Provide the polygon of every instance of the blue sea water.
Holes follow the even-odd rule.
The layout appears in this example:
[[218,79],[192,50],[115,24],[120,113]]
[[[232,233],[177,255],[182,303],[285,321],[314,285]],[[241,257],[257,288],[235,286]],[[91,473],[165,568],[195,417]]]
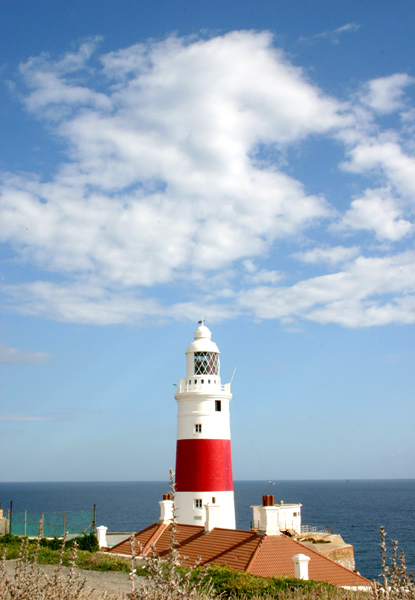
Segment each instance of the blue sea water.
[[[276,501],[302,503],[302,524],[321,527],[332,526],[335,533],[340,533],[346,542],[354,546],[356,567],[359,572],[370,579],[377,578],[380,572],[379,525],[385,525],[389,541],[396,539],[405,552],[408,569],[415,573],[415,480],[338,480],[334,481],[277,481],[275,486],[263,481],[234,481],[237,528],[249,529],[252,516],[251,505],[261,503],[263,494],[274,494]],[[159,519],[159,501],[164,493],[170,492],[167,482],[124,482],[0,483],[0,505],[6,513],[13,500],[13,511],[49,512],[54,511],[74,511],[91,509],[96,505],[97,525],[106,525],[109,531],[138,531]]]

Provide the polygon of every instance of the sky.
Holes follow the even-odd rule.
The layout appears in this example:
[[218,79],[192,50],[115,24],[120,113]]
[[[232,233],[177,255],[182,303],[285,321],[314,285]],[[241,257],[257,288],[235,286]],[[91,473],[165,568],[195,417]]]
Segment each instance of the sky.
[[202,317],[220,349],[222,384],[232,380],[231,424],[234,479],[339,479],[415,478],[414,397],[415,250],[414,245],[415,147],[414,2],[410,1],[310,0],[117,0],[16,0],[0,3],[0,481],[97,481],[166,480],[175,460],[176,418],[175,383],[185,375],[185,352]]

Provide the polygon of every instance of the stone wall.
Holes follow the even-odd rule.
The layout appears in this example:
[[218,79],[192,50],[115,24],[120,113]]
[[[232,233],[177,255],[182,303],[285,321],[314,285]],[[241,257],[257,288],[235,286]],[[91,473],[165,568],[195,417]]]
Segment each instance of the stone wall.
[[339,534],[332,534],[315,532],[296,536],[296,539],[302,543],[307,547],[327,556],[329,558],[351,570],[355,570],[355,563],[353,546],[345,542]]

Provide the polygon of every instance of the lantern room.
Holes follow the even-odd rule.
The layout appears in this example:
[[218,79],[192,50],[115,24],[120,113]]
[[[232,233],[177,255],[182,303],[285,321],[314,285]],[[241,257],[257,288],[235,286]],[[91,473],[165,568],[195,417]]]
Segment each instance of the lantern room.
[[217,346],[211,339],[211,332],[201,321],[197,329],[194,334],[194,340],[189,346],[186,353],[187,359],[187,378],[195,377],[200,378],[206,376],[214,376],[219,378],[220,374],[220,368],[219,351]]

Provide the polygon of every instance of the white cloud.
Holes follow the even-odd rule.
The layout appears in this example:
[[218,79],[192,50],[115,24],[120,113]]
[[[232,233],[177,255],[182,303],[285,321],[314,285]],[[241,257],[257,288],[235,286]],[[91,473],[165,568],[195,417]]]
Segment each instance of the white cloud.
[[21,314],[36,315],[61,321],[80,323],[92,323],[97,325],[114,324],[137,321],[150,316],[157,317],[165,314],[157,299],[142,298],[128,291],[118,292],[107,290],[100,285],[76,282],[72,284],[61,284],[45,281],[38,281],[33,283],[10,286],[1,286],[0,290],[6,298],[11,299]]
[[339,229],[362,230],[369,230],[374,232],[377,238],[381,241],[397,241],[401,239],[414,231],[414,225],[410,222],[402,217],[402,212],[394,198],[390,194],[390,190],[381,189],[377,190],[366,190],[362,197],[354,200],[351,204],[351,208],[347,211],[338,225]]
[[25,99],[25,103],[29,111],[42,115],[47,118],[55,118],[64,117],[69,114],[68,108],[86,105],[91,105],[98,109],[111,109],[111,101],[104,93],[98,93],[80,84],[81,75],[84,71],[91,72],[88,62],[95,50],[100,39],[98,37],[82,44],[76,52],[68,53],[60,60],[53,60],[48,54],[43,54],[38,57],[32,57],[25,63],[20,65],[20,72],[26,84],[32,91]]
[[0,344],[0,363],[7,364],[38,364],[44,362],[49,359],[49,355],[47,353],[39,352],[27,352],[17,349],[9,347],[3,344]]
[[405,105],[403,97],[404,91],[407,86],[415,83],[415,79],[404,73],[397,73],[390,76],[375,79],[370,81],[364,86],[364,90],[362,94],[362,101],[372,109],[383,114],[391,113],[402,109]]
[[317,247],[306,251],[295,253],[293,257],[305,263],[312,264],[322,264],[326,263],[332,266],[347,262],[355,258],[360,252],[360,248],[355,246],[349,247],[338,246],[334,247]]
[[[74,69],[84,67],[88,53],[82,51],[82,60],[31,60],[21,69],[32,89],[26,103],[35,113],[57,103],[63,111],[81,103],[83,108],[62,118],[57,130],[70,144],[70,161],[62,164],[54,180],[47,183],[23,177],[6,177],[0,207],[2,218],[1,241],[11,243],[21,257],[51,271],[95,275],[107,282],[130,286],[167,283],[184,272],[218,270],[238,259],[262,254],[276,238],[294,235],[331,213],[322,197],[307,195],[300,183],[287,175],[257,163],[254,150],[259,143],[285,144],[315,133],[328,131],[344,122],[340,104],[328,98],[304,79],[301,70],[290,65],[281,53],[271,47],[271,35],[241,32],[194,43],[176,39],[131,48],[102,58],[107,72],[120,64],[135,65],[134,75],[106,93],[104,102],[102,96],[72,80]],[[69,77],[65,80],[65,65],[69,62]],[[144,53],[146,66],[142,67]]]
[[360,29],[360,25],[356,23],[348,23],[332,30],[326,30],[322,32],[311,37],[306,37],[302,36],[299,41],[302,42],[310,42],[317,39],[322,39],[326,38],[330,40],[334,44],[340,44],[340,38],[343,34],[357,31]]
[[[405,105],[402,92],[411,81],[402,74],[370,82],[358,101],[346,103],[326,95],[278,50],[274,48],[272,34],[243,31],[206,39],[173,37],[161,42],[139,44],[102,56],[91,66],[98,39],[85,42],[79,50],[56,59],[46,55],[28,60],[19,70],[27,87],[22,93],[26,108],[60,138],[68,154],[51,178],[27,174],[4,174],[0,200],[0,239],[14,254],[14,263],[33,268],[27,279],[2,282],[1,291],[9,309],[63,321],[99,324],[132,322],[146,318],[178,318],[204,315],[217,321],[247,311],[262,318],[312,318],[323,323],[325,318],[347,325],[365,324],[371,310],[373,323],[387,313],[393,321],[411,311],[405,285],[394,288],[394,299],[380,297],[359,275],[365,251],[365,233],[370,245],[385,241],[403,243],[412,231],[410,219],[415,188],[413,175],[415,166],[409,143],[402,143],[403,132],[379,132],[374,115]],[[296,178],[295,164],[287,164],[288,151],[303,144],[317,143],[328,138],[344,144],[347,160],[341,167],[355,178],[352,204],[335,207],[311,185]],[[328,245],[327,238],[337,232],[359,232],[359,246]],[[305,271],[313,263],[330,270],[341,264],[345,270],[313,279]],[[322,35],[334,39],[359,27],[352,22]],[[288,274],[283,251],[298,259],[296,274]],[[359,175],[372,178],[361,186]],[[295,281],[291,287],[280,286],[282,281]]]
[[260,269],[259,271],[249,276],[248,280],[250,284],[265,283],[271,283],[275,284],[285,277],[283,274],[277,271],[268,271],[264,269]]
[[[390,257],[372,258],[359,257],[343,271],[301,281],[290,287],[258,287],[241,293],[239,300],[239,308],[253,312],[259,319],[280,319],[288,321],[296,317],[300,317],[322,323],[336,323],[350,327],[361,327],[395,322],[408,323],[415,323],[415,253],[410,251]],[[384,295],[388,300],[381,300]]]
[[342,164],[344,169],[356,173],[367,173],[379,171],[387,180],[392,185],[396,188],[399,193],[412,199],[415,192],[415,178],[412,176],[415,171],[415,157],[405,153],[402,148],[397,142],[388,141],[384,141],[374,139],[373,141],[364,140],[356,145],[349,153],[349,161]]

